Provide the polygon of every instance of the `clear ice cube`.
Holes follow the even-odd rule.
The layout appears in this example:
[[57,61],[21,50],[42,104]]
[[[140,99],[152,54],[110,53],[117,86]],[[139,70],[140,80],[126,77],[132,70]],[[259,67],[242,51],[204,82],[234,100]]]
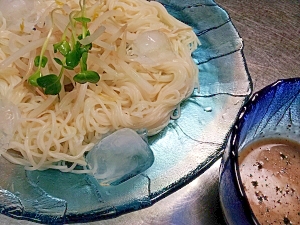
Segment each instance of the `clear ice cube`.
[[94,176],[99,182],[102,185],[117,185],[143,172],[153,164],[154,158],[153,153],[148,144],[138,133],[131,129],[127,128],[123,128],[104,138],[89,151],[86,156],[86,160],[89,167],[93,172]]

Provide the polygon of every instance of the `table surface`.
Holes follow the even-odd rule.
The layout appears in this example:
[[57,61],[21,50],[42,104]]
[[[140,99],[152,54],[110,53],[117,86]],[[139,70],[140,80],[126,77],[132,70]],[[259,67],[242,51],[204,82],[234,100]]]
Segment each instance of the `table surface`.
[[[282,78],[287,78],[300,76],[300,0],[216,0],[216,2],[228,12],[235,26],[244,42],[244,53],[249,71],[253,81],[254,92],[275,81]],[[168,225],[181,225],[185,224],[192,225],[222,225],[226,224],[222,214],[218,193],[218,184],[220,159],[212,167],[193,181],[184,187],[148,208],[121,216],[117,218],[98,222],[86,223],[86,225],[115,225],[132,224],[139,225],[144,224],[159,225],[163,224]],[[1,224],[14,225],[20,224],[25,225],[36,225],[36,223],[16,220],[0,214]]]

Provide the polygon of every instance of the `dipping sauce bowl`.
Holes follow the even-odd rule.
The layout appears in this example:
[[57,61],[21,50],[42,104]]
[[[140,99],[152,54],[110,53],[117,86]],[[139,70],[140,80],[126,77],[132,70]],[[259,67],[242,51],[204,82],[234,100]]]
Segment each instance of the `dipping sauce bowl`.
[[231,136],[227,147],[223,155],[220,170],[219,191],[221,204],[224,215],[228,224],[233,225],[262,224],[300,224],[300,78],[292,78],[290,79],[280,80],[266,87],[253,95],[240,112],[232,130]]

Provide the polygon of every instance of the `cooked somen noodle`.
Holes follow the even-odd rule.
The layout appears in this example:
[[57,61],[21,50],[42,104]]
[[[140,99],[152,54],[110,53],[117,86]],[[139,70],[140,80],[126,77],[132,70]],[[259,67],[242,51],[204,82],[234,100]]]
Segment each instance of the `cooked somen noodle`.
[[[44,74],[54,73],[58,75],[60,68],[53,58],[61,56],[53,51],[53,44],[59,42],[64,31],[69,22],[69,15],[72,11],[81,10],[77,1],[62,1],[46,0],[35,2],[34,10],[30,8],[30,13],[22,18],[18,24],[8,20],[0,12],[0,95],[17,106],[21,113],[21,121],[10,143],[10,149],[0,153],[11,162],[23,165],[29,170],[53,168],[66,172],[70,171],[80,173],[88,172],[85,168],[86,164],[84,156],[103,135],[124,127],[135,129],[147,128],[149,135],[156,134],[167,125],[174,110],[185,99],[190,96],[194,88],[198,86],[198,70],[191,57],[191,53],[200,43],[190,27],[170,16],[162,5],[154,1],[136,0],[86,0],[86,16],[92,20],[88,25],[91,36],[85,42],[93,42],[93,48],[89,51],[88,67],[98,72],[101,78],[97,84],[86,83],[81,85],[72,80],[77,71],[65,70],[62,78],[63,88],[58,95],[45,95],[42,89],[31,86],[27,80],[34,70],[34,58],[39,54],[50,29],[53,29],[45,54],[49,60],[45,68],[42,68]],[[74,170],[76,165],[81,165],[83,170]],[[51,13],[54,9],[53,16],[51,20]]]

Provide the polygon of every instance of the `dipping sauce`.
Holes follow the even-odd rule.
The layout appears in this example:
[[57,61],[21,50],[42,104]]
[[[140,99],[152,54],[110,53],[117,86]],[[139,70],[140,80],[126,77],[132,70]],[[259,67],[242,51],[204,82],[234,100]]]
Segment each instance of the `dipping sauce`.
[[239,162],[241,179],[244,186],[247,197],[254,214],[261,225],[278,224],[300,224],[300,144],[291,140],[283,139],[270,139],[272,138],[259,140],[248,145],[239,154]]

